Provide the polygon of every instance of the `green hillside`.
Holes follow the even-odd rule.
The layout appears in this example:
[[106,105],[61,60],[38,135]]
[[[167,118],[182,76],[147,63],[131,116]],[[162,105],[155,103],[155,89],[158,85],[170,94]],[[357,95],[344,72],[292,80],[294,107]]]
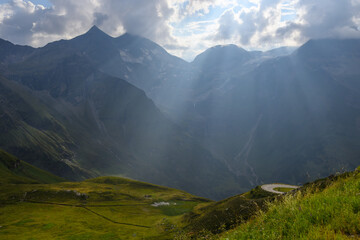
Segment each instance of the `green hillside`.
[[[64,125],[60,120],[60,114],[55,110],[58,106],[53,101],[47,94],[36,94],[27,88],[0,76],[0,113],[1,117],[0,126],[0,148],[14,155],[20,159],[35,166],[68,179],[77,180],[90,177],[96,175],[88,170],[82,169],[74,157],[73,149],[77,149],[73,139]],[[70,112],[70,109],[62,105],[61,110]]]
[[276,195],[262,190],[260,186],[248,192],[241,194],[219,201],[197,206],[194,210],[184,216],[184,220],[187,224],[184,230],[187,234],[187,237],[200,238],[206,238],[233,228],[253,217],[259,210],[266,210],[266,203],[274,200]]
[[223,239],[316,239],[360,239],[360,167],[356,171],[319,180],[307,185],[302,189],[294,194],[289,194],[270,205],[268,211],[260,213],[257,217],[247,223],[228,233],[218,238]]
[[0,159],[0,239],[62,239],[66,240],[97,239],[243,239],[360,239],[360,167],[356,171],[328,177],[305,185],[297,191],[291,191],[282,196],[267,192],[259,186],[248,192],[216,202],[201,198],[179,190],[124,178],[114,177],[100,177],[80,182],[62,182],[60,178],[23,162],[1,150]]
[[31,165],[25,162],[20,160],[4,151],[0,149],[0,184],[13,183],[55,183],[64,181],[64,179],[42,170]]
[[182,191],[174,189],[118,177],[101,177],[81,182],[67,182],[47,184],[25,184],[23,183],[54,182],[61,180],[52,175],[20,161],[20,167],[12,168],[19,160],[2,151],[1,155],[0,214],[0,239],[26,239],[30,240],[43,239],[139,239],[172,239],[185,225],[182,219],[184,214],[189,212],[196,206],[211,203],[206,199],[197,197]]

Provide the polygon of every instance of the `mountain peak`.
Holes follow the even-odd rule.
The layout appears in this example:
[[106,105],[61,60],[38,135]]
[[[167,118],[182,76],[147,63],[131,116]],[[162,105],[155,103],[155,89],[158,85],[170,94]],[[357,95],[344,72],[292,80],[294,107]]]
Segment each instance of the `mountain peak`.
[[215,62],[212,64],[217,64],[217,60],[218,62],[220,58],[223,62],[225,58],[227,61],[238,62],[242,62],[249,57],[249,52],[242,48],[234,44],[230,44],[226,45],[217,45],[206,50],[202,53],[195,57],[194,61],[192,61],[196,64],[203,63],[208,61],[212,58],[211,62]]
[[76,38],[83,38],[100,39],[106,39],[113,38],[107,34],[100,29],[95,25],[93,25],[86,33]]
[[93,25],[85,34],[85,35],[89,35],[89,34],[93,35],[97,34],[96,35],[100,34],[104,35],[108,35],[100,29],[95,25]]
[[88,44],[94,44],[93,48],[94,47],[102,45],[109,45],[112,40],[114,38],[108,35],[97,27],[98,26],[94,25],[85,33],[69,41],[75,44],[79,44],[80,46],[78,47],[83,48],[84,46],[88,46]]
[[234,44],[227,44],[223,45],[217,45],[209,49],[212,50],[233,50],[247,52],[246,50]]
[[94,25],[89,29],[92,30],[101,30],[95,25]]

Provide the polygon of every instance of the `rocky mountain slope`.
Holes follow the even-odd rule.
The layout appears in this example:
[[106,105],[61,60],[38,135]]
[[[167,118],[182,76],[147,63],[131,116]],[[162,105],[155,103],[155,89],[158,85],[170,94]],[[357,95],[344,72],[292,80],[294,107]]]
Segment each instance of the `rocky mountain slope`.
[[296,184],[323,176],[342,168],[352,169],[359,164],[360,154],[359,147],[360,133],[359,122],[360,116],[359,71],[356,66],[360,66],[360,40],[312,40],[290,55],[271,59],[252,65],[252,69],[240,70],[224,79],[228,71],[222,73],[219,67],[219,76],[210,75],[199,80],[208,82],[216,85],[202,91],[195,97],[194,111],[199,117],[195,120],[186,122],[192,132],[214,155],[223,160],[230,170],[239,176],[244,176],[253,185],[265,182],[284,182]]
[[[217,198],[239,190],[241,186],[230,172],[192,137],[165,117],[143,91],[123,80],[108,75],[100,71],[100,63],[112,56],[111,41],[118,41],[106,35],[94,27],[86,34],[71,40],[54,42],[42,48],[21,52],[22,47],[17,46],[22,60],[13,62],[2,61],[1,72],[1,100],[2,130],[0,146],[11,153],[37,166],[69,179],[81,179],[99,175],[116,175],[127,176],[155,183],[179,188],[205,196]],[[222,189],[218,186],[226,183],[230,187]]]
[[359,40],[312,40],[296,50],[289,48],[279,48],[267,52],[247,51],[234,45],[213,47],[200,54],[191,64],[169,54],[157,44],[143,38],[127,34],[114,38],[94,27],[86,33],[73,39],[54,42],[38,49],[14,45],[3,40],[0,45],[0,64],[2,104],[2,138],[0,146],[19,157],[38,166],[71,179],[78,179],[105,174],[123,175],[160,184],[176,187],[204,196],[221,197],[244,191],[264,182],[281,182],[296,184],[327,175],[339,169],[351,169],[359,164],[360,154],[360,105]]
[[[265,52],[247,51],[234,45],[216,46],[207,50],[195,58],[194,62],[178,64],[179,70],[170,65],[165,68],[164,75],[157,75],[157,80],[150,86],[141,86],[163,112],[192,135],[233,173],[237,176],[238,181],[250,187],[265,182],[281,181],[292,184],[297,184],[323,176],[340,169],[351,169],[359,164],[360,155],[358,142],[360,138],[359,122],[360,116],[359,66],[360,62],[359,48],[360,40],[321,39],[310,41],[297,49],[283,47]],[[144,53],[136,56],[145,58],[150,49],[139,41],[135,45]],[[138,63],[142,70],[152,68],[148,62],[142,61]],[[164,66],[171,61],[168,55],[162,58],[157,58]],[[121,73],[108,68],[103,71],[116,75]],[[168,76],[172,72],[176,72],[181,75]],[[136,81],[134,77],[129,76],[128,81]],[[135,57],[128,50],[128,56]],[[121,66],[120,61],[113,66]]]

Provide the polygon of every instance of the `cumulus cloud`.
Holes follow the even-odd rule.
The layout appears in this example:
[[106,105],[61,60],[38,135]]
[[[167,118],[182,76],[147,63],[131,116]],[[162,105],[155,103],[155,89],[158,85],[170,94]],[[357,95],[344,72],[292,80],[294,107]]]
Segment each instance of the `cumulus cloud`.
[[100,12],[95,12],[94,14],[94,18],[93,25],[100,26],[102,26],[104,22],[105,21],[110,17],[106,14],[104,14]]
[[185,17],[193,15],[198,15],[202,16],[210,13],[211,8],[219,7],[226,8],[231,7],[235,5],[237,5],[238,0],[168,0],[169,5],[172,6],[175,11],[175,14],[173,20],[177,20],[177,21],[182,19]]
[[190,60],[198,53],[213,45],[233,43],[249,49],[266,49],[286,45],[299,45],[311,38],[319,38],[334,37],[349,38],[360,37],[360,0],[233,0],[104,0],[48,0],[52,3],[48,8],[34,4],[29,0],[12,0],[7,3],[0,5],[0,37],[19,44],[29,44],[33,46],[41,46],[49,42],[63,38],[68,39],[83,33],[89,29],[92,25],[96,25],[113,37],[127,32],[148,38],[163,46],[172,53]]
[[189,0],[189,2],[185,9],[186,14],[193,14],[198,13],[205,14],[209,13],[211,7],[223,7],[234,6],[236,3],[236,1],[232,0]]
[[[254,0],[252,1],[256,6],[243,9],[236,14],[231,10],[224,12],[218,21],[218,30],[214,36],[214,40],[226,40],[231,39],[241,45],[250,47],[300,44],[309,39],[316,38],[356,38],[360,37],[359,25],[360,21],[360,2],[357,0],[344,0],[340,1],[334,0],[299,0],[295,1],[275,0],[266,0],[258,1]],[[292,19],[288,21],[281,19],[287,15],[294,15]]]
[[118,28],[119,25],[125,31],[134,34],[143,36],[162,43],[176,40],[171,35],[171,29],[168,23],[169,18],[173,15],[174,10],[170,8],[166,0],[156,0],[152,1],[144,0],[134,0],[130,1],[126,0],[108,0],[106,5],[105,3],[98,7],[101,12],[105,12],[109,16],[108,20],[104,22],[102,30],[117,34],[121,33]]
[[45,44],[50,41],[56,40],[62,38],[68,38],[83,32],[91,24],[93,16],[92,12],[94,8],[90,3],[90,1],[83,1],[84,6],[77,1],[53,1],[53,6],[50,8],[46,8],[40,5],[34,5],[31,1],[13,0],[6,4],[2,4],[0,7],[0,16],[5,16],[0,19],[0,33],[1,37],[19,44],[29,44],[35,46],[40,46]]
[[0,33],[2,37],[6,38],[15,42],[29,43],[33,34],[30,30],[33,26],[33,24],[37,18],[41,18],[42,13],[44,12],[44,8],[41,6],[32,4],[31,2],[13,1],[7,4],[0,5],[0,19],[1,23],[0,28]]
[[234,43],[248,49],[255,49],[264,50],[276,47],[285,46],[297,46],[312,38],[360,38],[360,0],[284,0],[265,0],[223,1],[193,0],[184,5],[184,1],[179,9],[183,11],[183,16],[191,15],[212,14],[211,9],[221,8],[225,9],[219,17],[211,21],[206,21],[206,26],[200,25],[201,21],[191,22],[185,25],[186,31],[180,31],[188,33],[181,37],[181,42],[185,43],[188,49],[179,51],[172,50],[172,52],[191,60],[196,54],[213,45]]
[[61,38],[69,38],[74,37],[84,32],[95,24],[108,33],[116,36],[121,34],[127,32],[143,36],[153,40],[165,43],[171,41],[175,41],[170,32],[171,28],[168,24],[168,20],[173,13],[173,9],[169,8],[167,0],[155,0],[151,1],[143,0],[109,0],[105,1],[97,0],[83,0],[79,1],[67,0],[51,0],[52,5],[49,9],[39,5],[34,5],[31,1],[23,0],[13,0],[8,3],[0,5],[0,36],[16,43],[37,46],[43,45],[50,41]]
[[281,21],[283,4],[281,0],[264,0],[262,1],[251,1],[256,5],[251,7],[242,9],[237,13],[230,11],[224,13],[220,18],[218,31],[214,38],[217,40],[231,39],[244,46],[251,46],[267,44],[267,41],[273,39],[278,28],[285,24]]
[[[332,37],[339,38],[360,37],[359,31],[357,29],[359,26],[357,21],[360,17],[360,1],[346,0],[338,1],[334,0],[330,1],[326,0],[319,0],[315,1],[307,0],[300,0],[296,6],[299,10],[299,19],[296,28],[300,29],[302,38],[321,38]],[[288,30],[292,31],[291,25]]]

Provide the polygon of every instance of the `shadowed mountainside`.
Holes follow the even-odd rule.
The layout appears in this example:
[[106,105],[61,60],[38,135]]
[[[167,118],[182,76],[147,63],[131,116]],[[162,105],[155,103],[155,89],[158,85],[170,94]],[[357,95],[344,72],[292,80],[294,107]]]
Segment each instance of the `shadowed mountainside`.
[[[99,51],[95,46],[112,46],[107,42],[115,40],[94,28],[84,35],[69,41],[54,42],[29,54],[25,51],[21,62],[3,62],[1,69],[5,78],[1,78],[1,98],[3,102],[1,107],[3,119],[2,135],[0,146],[11,153],[37,166],[69,179],[79,179],[106,174],[127,176],[155,183],[179,188],[205,196],[219,198],[240,190],[241,186],[227,169],[195,140],[166,118],[162,114],[144,92],[125,81],[105,74],[98,70],[98,60],[105,59],[114,52],[106,49]],[[220,188],[227,183],[228,188]]]

